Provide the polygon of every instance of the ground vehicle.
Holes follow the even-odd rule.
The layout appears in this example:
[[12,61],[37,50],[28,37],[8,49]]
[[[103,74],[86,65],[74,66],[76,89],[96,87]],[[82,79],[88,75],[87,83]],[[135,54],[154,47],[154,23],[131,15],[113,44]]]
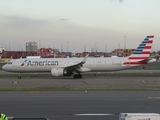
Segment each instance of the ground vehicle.
[[120,113],[119,116],[119,120],[160,120],[160,114],[158,113]]

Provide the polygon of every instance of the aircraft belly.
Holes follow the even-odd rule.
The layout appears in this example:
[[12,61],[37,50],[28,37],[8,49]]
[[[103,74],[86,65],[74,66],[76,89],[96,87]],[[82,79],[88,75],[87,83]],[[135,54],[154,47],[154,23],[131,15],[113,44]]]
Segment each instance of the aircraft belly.
[[90,71],[97,72],[105,72],[109,71],[107,72],[111,71],[115,71],[122,70],[130,68],[131,67],[128,67],[120,65],[116,66],[118,65],[114,65],[110,64],[111,65],[105,64],[98,64],[100,65],[92,66],[84,66],[90,69],[92,70]]

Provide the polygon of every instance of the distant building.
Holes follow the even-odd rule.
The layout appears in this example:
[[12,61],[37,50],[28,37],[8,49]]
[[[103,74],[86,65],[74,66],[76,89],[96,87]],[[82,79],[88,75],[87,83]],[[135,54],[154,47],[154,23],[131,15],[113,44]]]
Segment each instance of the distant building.
[[4,53],[5,49],[4,48],[0,48],[0,59]]
[[27,42],[26,45],[26,51],[29,52],[36,52],[37,50],[37,42]]
[[131,55],[135,49],[116,49],[111,52],[111,56],[117,56],[122,57]]

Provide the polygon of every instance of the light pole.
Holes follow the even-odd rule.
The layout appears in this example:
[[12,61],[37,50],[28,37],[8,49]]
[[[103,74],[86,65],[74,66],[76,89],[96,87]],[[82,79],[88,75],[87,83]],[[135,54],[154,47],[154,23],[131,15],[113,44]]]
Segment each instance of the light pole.
[[69,52],[69,41],[67,41],[67,52]]
[[63,44],[61,44],[61,54],[63,51]]
[[10,41],[9,43],[9,52],[10,50]]
[[107,53],[107,45],[105,45],[105,53]]
[[124,47],[126,50],[126,36],[124,36],[125,38],[125,43]]
[[97,51],[97,42],[95,42],[95,54]]
[[41,40],[39,40],[39,50],[40,48],[40,44]]
[[126,57],[126,36],[124,36],[125,40],[124,43],[125,41],[124,49],[124,53]]
[[18,48],[20,52],[20,44],[18,44]]

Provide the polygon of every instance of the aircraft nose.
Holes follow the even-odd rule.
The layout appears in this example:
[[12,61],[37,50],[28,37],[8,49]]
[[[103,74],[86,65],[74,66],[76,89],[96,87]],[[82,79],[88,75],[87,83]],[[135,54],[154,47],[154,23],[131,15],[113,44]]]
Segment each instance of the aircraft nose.
[[3,65],[2,68],[4,70],[6,70],[6,65]]

